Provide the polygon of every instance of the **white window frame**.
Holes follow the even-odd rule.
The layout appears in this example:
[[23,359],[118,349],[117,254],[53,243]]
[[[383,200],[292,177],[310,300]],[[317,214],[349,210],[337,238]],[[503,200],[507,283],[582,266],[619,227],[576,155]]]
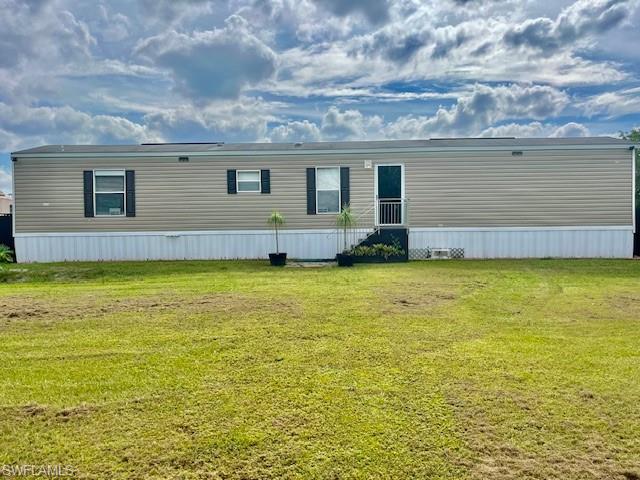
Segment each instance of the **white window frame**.
[[[335,215],[339,214],[342,208],[342,198],[341,179],[341,175],[340,166],[326,166],[321,167],[315,167],[315,181],[316,209],[316,215]],[[318,169],[334,169],[338,170],[338,180],[339,178],[338,193],[339,203],[337,212],[318,212],[318,191],[335,191],[335,189],[322,189],[318,188]]]
[[[262,174],[261,170],[236,170],[236,190],[237,194],[252,193],[261,193],[262,189]],[[258,190],[240,190],[239,186],[240,182],[239,177],[240,179],[240,173],[255,173],[256,171],[258,174]]]
[[[126,202],[127,202],[126,187],[126,170],[102,169],[93,169],[93,205],[94,217],[106,218],[117,217],[122,217],[126,216],[127,207]],[[103,194],[123,194],[123,212],[117,215],[107,214],[98,214],[96,206],[96,198],[98,193]],[[123,179],[123,191],[115,191],[97,192],[96,185],[96,176],[121,176]]]

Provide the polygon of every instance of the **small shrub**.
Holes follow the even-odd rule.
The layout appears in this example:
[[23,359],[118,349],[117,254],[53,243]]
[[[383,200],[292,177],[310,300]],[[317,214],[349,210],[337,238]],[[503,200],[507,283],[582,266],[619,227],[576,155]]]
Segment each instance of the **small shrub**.
[[397,256],[404,255],[405,251],[398,246],[394,245],[379,244],[375,244],[374,247],[377,251],[379,255],[387,259],[392,256]]
[[2,244],[0,244],[0,263],[9,263],[13,262],[14,258],[13,256],[14,252],[7,246]]
[[371,256],[375,255],[375,250],[370,246],[363,245],[359,245],[352,248],[351,253],[352,255],[360,257],[367,256]]
[[400,256],[405,254],[405,251],[397,244],[390,245],[379,243],[370,246],[362,245],[357,246],[352,249],[352,254],[359,257],[368,256],[380,256],[387,260],[393,256]]

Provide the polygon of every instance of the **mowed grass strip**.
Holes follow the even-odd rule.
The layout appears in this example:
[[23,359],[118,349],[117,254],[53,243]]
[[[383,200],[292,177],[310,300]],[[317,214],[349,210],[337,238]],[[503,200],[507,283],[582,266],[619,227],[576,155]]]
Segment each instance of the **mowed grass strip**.
[[3,266],[0,277],[0,464],[59,464],[75,466],[80,478],[489,478],[636,479],[640,471],[640,261],[454,261],[330,268],[271,268],[262,262],[165,262]]

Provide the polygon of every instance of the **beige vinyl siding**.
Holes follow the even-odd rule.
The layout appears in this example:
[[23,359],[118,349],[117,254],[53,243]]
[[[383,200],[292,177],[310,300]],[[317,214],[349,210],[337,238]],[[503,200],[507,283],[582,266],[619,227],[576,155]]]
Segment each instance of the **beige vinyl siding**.
[[433,155],[424,160],[414,158],[405,160],[406,196],[409,200],[410,225],[417,227],[566,226],[620,226],[632,224],[632,206],[631,156],[629,150],[580,150],[524,151],[522,156],[513,156],[510,151],[497,152],[453,153]]
[[[409,202],[409,223],[413,227],[588,226],[632,225],[631,192],[631,153],[622,149],[525,151],[523,156],[512,156],[510,151],[447,152],[379,154],[328,154],[220,156],[191,156],[189,163],[179,163],[177,157],[101,158],[21,158],[15,163],[16,233],[116,231],[154,231],[266,229],[265,219],[273,209],[280,210],[287,219],[286,229],[330,228],[334,226],[335,215],[306,215],[306,168],[317,166],[350,166],[350,189],[352,206],[357,216],[372,207],[374,195],[374,169],[363,168],[365,159],[377,163],[402,163],[405,167],[406,196]],[[119,169],[136,170],[136,218],[85,218],[83,212],[83,169]],[[272,194],[249,193],[227,194],[226,169],[270,169]]]
[[[351,166],[350,193],[354,209],[361,211],[365,205],[372,203],[373,170],[362,168],[362,162],[356,158],[345,158],[301,156],[280,158],[271,156],[249,157],[213,157],[191,156],[189,162],[178,163],[177,157],[115,158],[87,159],[76,158],[66,159],[20,159],[15,163],[16,191],[20,210],[16,217],[16,232],[154,231],[268,229],[266,219],[273,209],[279,210],[286,218],[286,228],[334,228],[335,214],[307,215],[306,196],[306,168],[318,166]],[[84,218],[82,170],[115,168],[136,170],[136,217],[112,217]],[[247,193],[227,194],[227,169],[246,170],[270,169],[271,194]]]

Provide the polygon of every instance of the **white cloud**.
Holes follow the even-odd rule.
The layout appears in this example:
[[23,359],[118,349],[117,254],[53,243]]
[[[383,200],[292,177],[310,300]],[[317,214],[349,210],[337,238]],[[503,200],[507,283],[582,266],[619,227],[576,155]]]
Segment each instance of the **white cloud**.
[[482,137],[515,137],[519,138],[536,137],[582,137],[591,135],[589,129],[585,126],[578,123],[572,122],[559,126],[551,124],[544,124],[540,122],[533,122],[524,124],[513,123],[487,128],[479,135]]
[[166,138],[189,138],[194,135],[201,135],[207,141],[236,139],[234,140],[255,140],[264,138],[267,133],[267,123],[277,120],[271,111],[279,105],[275,103],[268,103],[260,99],[242,97],[237,100],[220,100],[212,102],[205,107],[198,107],[188,104],[173,108],[165,108],[146,114],[143,119],[146,125],[154,131],[161,132]]
[[517,138],[538,137],[545,136],[545,130],[548,134],[548,128],[540,122],[533,122],[524,124],[512,123],[488,128],[482,131],[479,136],[484,137],[519,137]]
[[557,86],[613,83],[627,78],[628,74],[615,62],[585,58],[577,54],[577,47],[563,49],[548,55],[528,55],[506,45],[503,38],[513,22],[504,16],[470,19],[454,24],[439,26],[434,23],[436,15],[426,6],[406,18],[398,19],[376,30],[337,41],[296,46],[279,53],[279,75],[274,87],[277,91],[300,92],[304,95],[312,95],[316,88],[329,85],[356,88],[376,87],[396,82],[412,83],[421,81],[452,82],[472,82],[480,80],[484,82],[529,82],[550,84]]
[[78,20],[72,12],[46,2],[31,3],[14,0],[0,0],[0,64],[0,68],[14,68],[27,64],[38,69],[55,64],[91,58],[91,49],[96,43],[85,22]]
[[191,18],[197,15],[201,15],[212,11],[214,7],[219,8],[224,2],[211,0],[139,0],[141,7],[141,11],[150,16],[154,21],[159,20],[172,23],[182,21],[186,18]]
[[250,31],[247,21],[239,15],[234,15],[226,19],[224,28],[205,31],[195,31],[190,34],[179,33],[174,30],[143,40],[136,46],[136,52],[154,64],[169,71],[173,79],[176,90],[189,98],[199,101],[221,98],[237,98],[246,87],[255,86],[268,79],[274,74],[276,66],[276,54]]
[[387,21],[389,17],[389,10],[390,6],[388,0],[351,0],[347,1],[341,0],[313,0],[319,5],[327,9],[337,16],[343,16],[357,14],[363,15],[369,21],[375,24]]
[[538,50],[547,54],[562,48],[575,48],[575,43],[582,38],[604,33],[616,27],[631,15],[634,0],[580,0],[565,9],[561,13],[555,20],[545,17],[530,19],[508,30],[503,39],[510,47],[526,47]]
[[558,115],[568,104],[569,100],[566,93],[548,86],[518,85],[491,87],[484,85],[476,85],[471,92],[459,98],[457,103],[449,108],[440,108],[433,116],[402,116],[386,127],[387,137],[396,138],[424,138],[433,137],[472,136],[478,135],[485,129],[499,122],[514,119],[544,119]]
[[316,124],[305,119],[302,121],[293,121],[286,124],[279,125],[272,129],[269,138],[270,141],[283,143],[304,142],[315,142],[321,140],[321,133],[319,128]]
[[[493,87],[484,85],[475,85],[472,90],[460,96],[457,103],[447,108],[442,106],[432,115],[403,115],[388,123],[379,115],[367,116],[355,109],[341,111],[337,106],[331,106],[323,116],[319,126],[310,122],[291,122],[275,127],[269,137],[274,141],[302,141],[303,133],[314,132],[314,138],[325,140],[404,139],[421,139],[434,137],[511,136],[523,137],[542,136],[583,136],[588,134],[588,129],[581,124],[569,123],[560,127],[548,122],[540,122],[558,116],[570,103],[566,93],[548,86],[515,85]],[[539,121],[524,123],[513,122],[497,126],[501,122],[522,119],[534,119]]]
[[590,132],[588,128],[581,124],[573,122],[570,122],[554,130],[549,136],[552,137],[585,137],[590,135]]
[[586,115],[590,116],[603,114],[611,117],[637,113],[640,112],[640,87],[623,90],[607,92],[594,96],[581,103],[579,106],[582,107]]
[[112,13],[105,5],[101,4],[97,6],[99,14],[98,16],[91,25],[94,26],[100,38],[107,42],[121,42],[127,38],[130,34],[131,23],[128,17],[121,13]]
[[379,136],[383,126],[383,121],[382,117],[376,115],[370,116],[365,116],[357,110],[349,109],[351,110],[341,111],[336,107],[332,106],[327,111],[322,119],[321,127],[322,137],[328,140],[355,140]]
[[9,105],[0,102],[0,124],[2,128],[0,138],[0,151],[4,152],[40,144],[53,143],[77,143],[81,144],[104,143],[114,143],[158,141],[161,137],[146,126],[131,121],[123,117],[107,115],[92,115],[79,111],[67,106],[63,107],[31,107],[19,105]]

